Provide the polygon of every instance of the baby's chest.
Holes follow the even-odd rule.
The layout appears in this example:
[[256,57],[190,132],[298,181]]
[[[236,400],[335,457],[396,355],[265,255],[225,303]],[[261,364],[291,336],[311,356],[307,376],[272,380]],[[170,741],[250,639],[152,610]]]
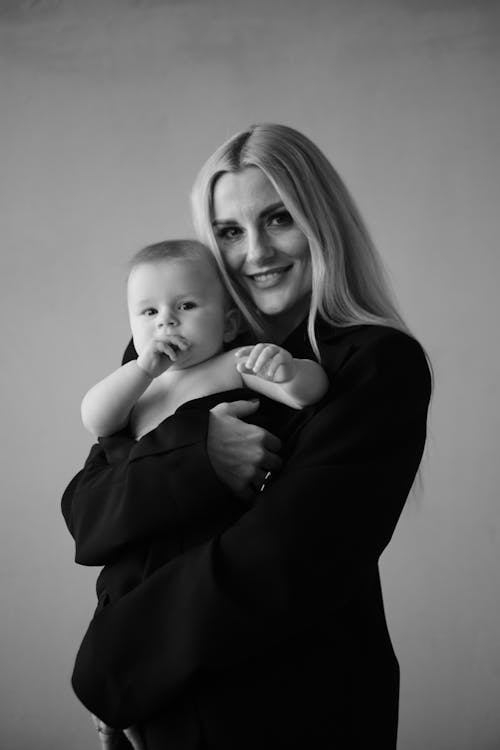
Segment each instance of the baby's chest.
[[180,404],[176,403],[174,396],[175,395],[157,387],[154,382],[137,402],[132,411],[130,419],[130,425],[133,436],[138,439],[155,428],[168,417],[173,414]]
[[235,367],[221,367],[219,362],[217,367],[198,367],[172,373],[172,377],[160,377],[153,381],[147,390],[140,398],[133,409],[130,420],[132,433],[138,439],[155,428],[178,409],[183,403],[216,393],[241,387],[242,383],[241,378]]

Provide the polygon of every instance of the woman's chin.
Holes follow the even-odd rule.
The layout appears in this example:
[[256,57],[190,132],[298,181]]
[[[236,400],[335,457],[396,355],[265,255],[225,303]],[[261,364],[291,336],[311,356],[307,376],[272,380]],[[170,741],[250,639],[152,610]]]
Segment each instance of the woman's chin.
[[284,289],[283,294],[253,294],[252,299],[255,305],[263,316],[273,318],[280,316],[286,318],[290,316],[296,316],[302,319],[307,314],[309,307],[309,295],[305,295],[298,299],[293,295],[287,294]]
[[250,290],[250,296],[254,305],[264,316],[275,316],[285,312],[288,306],[287,295],[282,294],[281,290],[273,289],[254,289],[256,288]]

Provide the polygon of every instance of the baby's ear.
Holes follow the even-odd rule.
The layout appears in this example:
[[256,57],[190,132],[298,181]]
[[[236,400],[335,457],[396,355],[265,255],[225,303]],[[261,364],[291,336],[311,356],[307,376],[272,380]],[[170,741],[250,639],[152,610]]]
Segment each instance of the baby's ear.
[[224,339],[225,344],[226,343],[233,341],[236,337],[238,333],[240,326],[241,319],[240,312],[237,308],[232,308],[227,310],[225,314]]

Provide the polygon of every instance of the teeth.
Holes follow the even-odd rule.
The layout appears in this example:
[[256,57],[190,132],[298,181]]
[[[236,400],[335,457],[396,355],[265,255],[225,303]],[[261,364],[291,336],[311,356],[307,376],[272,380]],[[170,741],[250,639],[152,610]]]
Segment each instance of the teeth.
[[272,271],[264,273],[251,275],[251,278],[255,281],[264,281],[273,279],[279,276],[284,273],[285,269],[280,269],[278,270]]
[[253,278],[256,280],[267,280],[278,276],[280,272],[273,272],[271,273],[255,275]]

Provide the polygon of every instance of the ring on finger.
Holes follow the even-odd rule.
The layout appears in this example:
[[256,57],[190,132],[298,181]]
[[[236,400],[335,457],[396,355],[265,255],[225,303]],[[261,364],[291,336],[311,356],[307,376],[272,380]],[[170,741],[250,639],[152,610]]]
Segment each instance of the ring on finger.
[[259,492],[263,491],[270,480],[272,476],[272,472],[268,470],[264,477],[262,483],[260,487]]

